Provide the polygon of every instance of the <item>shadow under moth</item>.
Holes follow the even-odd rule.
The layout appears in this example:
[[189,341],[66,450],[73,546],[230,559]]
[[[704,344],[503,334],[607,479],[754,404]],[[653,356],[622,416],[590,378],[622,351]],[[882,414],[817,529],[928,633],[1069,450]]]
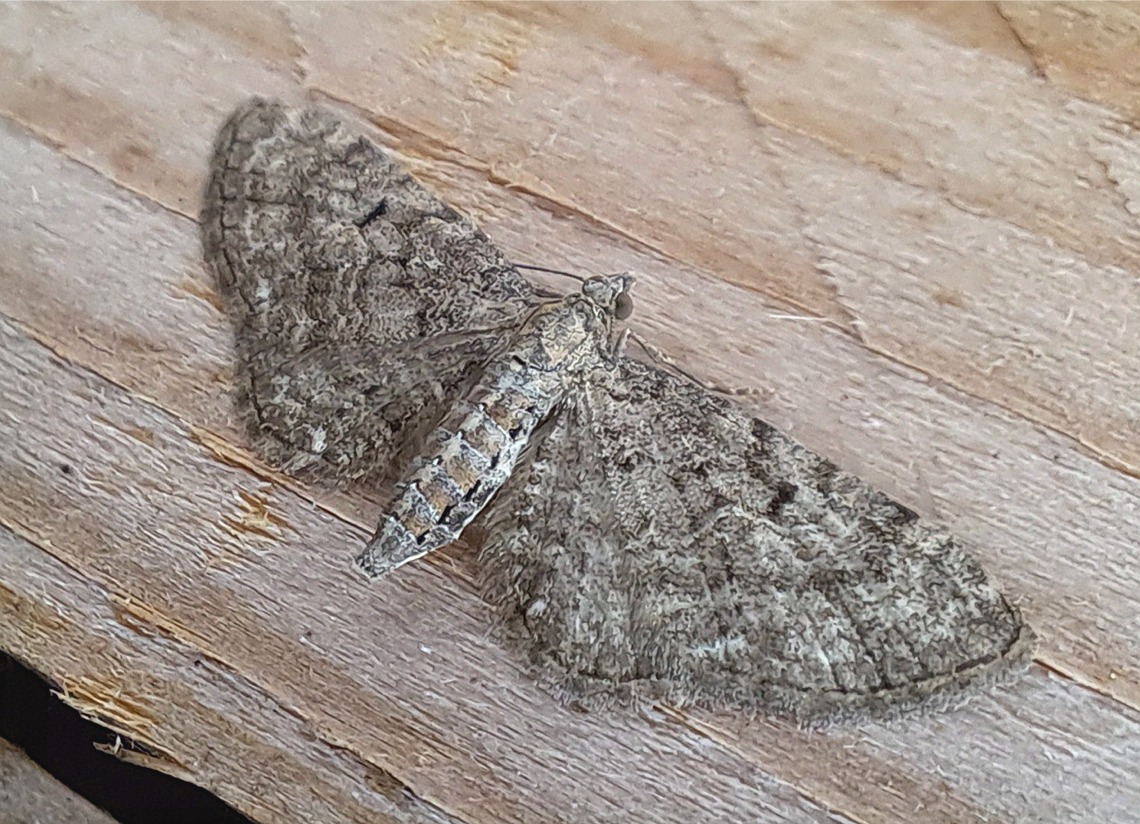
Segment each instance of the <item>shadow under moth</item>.
[[204,249],[236,331],[238,397],[258,452],[278,466],[335,482],[397,482],[391,504],[356,565],[373,578],[451,542],[477,517],[485,529],[479,560],[481,592],[501,620],[503,638],[524,656],[540,683],[561,698],[591,705],[648,701],[740,708],[818,726],[954,705],[977,687],[1012,680],[1030,661],[1035,639],[1019,614],[954,538],[691,379],[623,354],[634,279],[627,275],[588,278],[577,293],[559,297],[533,287],[479,229],[404,173],[378,145],[326,110],[253,99],[233,113],[218,137],[201,221]]

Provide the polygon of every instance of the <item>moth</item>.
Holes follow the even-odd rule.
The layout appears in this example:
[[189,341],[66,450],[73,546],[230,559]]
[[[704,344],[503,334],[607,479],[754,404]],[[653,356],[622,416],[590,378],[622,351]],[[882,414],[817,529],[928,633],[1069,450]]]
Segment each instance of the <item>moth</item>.
[[590,706],[649,701],[731,707],[819,726],[955,705],[978,687],[1009,681],[1031,661],[1035,635],[956,539],[693,380],[625,354],[625,321],[633,311],[631,275],[592,277],[567,296],[550,295],[531,285],[480,230],[402,171],[378,145],[329,111],[254,99],[234,112],[218,136],[201,221],[204,250],[235,328],[238,394],[256,449],[277,466],[342,483],[396,483],[394,499],[356,565],[376,577],[454,540],[476,518],[485,528],[479,561],[481,592],[500,619],[505,640],[523,655],[540,683],[558,696]]

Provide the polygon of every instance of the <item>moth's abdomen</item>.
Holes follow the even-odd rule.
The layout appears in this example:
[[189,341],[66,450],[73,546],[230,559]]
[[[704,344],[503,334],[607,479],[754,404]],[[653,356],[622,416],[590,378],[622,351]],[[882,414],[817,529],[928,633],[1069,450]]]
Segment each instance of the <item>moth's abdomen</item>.
[[368,576],[376,577],[454,541],[507,480],[536,425],[550,410],[553,400],[544,384],[550,381],[517,363],[491,370],[430,435],[421,455],[398,485],[398,497],[370,542],[355,562]]

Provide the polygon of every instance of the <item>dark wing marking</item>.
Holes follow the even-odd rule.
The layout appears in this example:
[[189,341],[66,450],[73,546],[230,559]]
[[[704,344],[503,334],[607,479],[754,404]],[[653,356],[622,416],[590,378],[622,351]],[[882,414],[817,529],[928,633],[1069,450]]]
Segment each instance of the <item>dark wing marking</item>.
[[661,370],[622,358],[613,372],[598,374],[573,397],[493,503],[481,558],[486,596],[507,622],[509,637],[524,649],[540,678],[561,695],[595,703],[640,700],[746,707],[813,725],[870,717],[888,717],[917,706],[938,707],[956,703],[967,687],[1000,681],[1028,663],[1034,639],[1018,613],[951,537],[920,522],[910,511],[718,397]]
[[257,99],[236,110],[219,134],[202,216],[203,246],[236,329],[240,385],[258,444],[269,459],[291,468],[310,466],[341,479],[366,476],[390,465],[397,451],[440,418],[495,340],[494,330],[515,326],[538,298],[485,235],[404,173],[375,143],[356,134],[328,110],[291,108]]

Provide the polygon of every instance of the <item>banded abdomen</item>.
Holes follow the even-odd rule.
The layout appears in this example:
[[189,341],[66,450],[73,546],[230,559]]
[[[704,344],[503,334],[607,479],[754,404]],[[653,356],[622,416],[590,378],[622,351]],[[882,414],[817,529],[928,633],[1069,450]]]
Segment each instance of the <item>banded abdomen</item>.
[[419,458],[397,487],[398,496],[389,513],[381,521],[375,535],[355,562],[367,575],[376,577],[454,541],[509,477],[532,432],[557,401],[561,383],[559,374],[535,369],[516,358],[507,357],[491,365],[477,384],[430,435]]

